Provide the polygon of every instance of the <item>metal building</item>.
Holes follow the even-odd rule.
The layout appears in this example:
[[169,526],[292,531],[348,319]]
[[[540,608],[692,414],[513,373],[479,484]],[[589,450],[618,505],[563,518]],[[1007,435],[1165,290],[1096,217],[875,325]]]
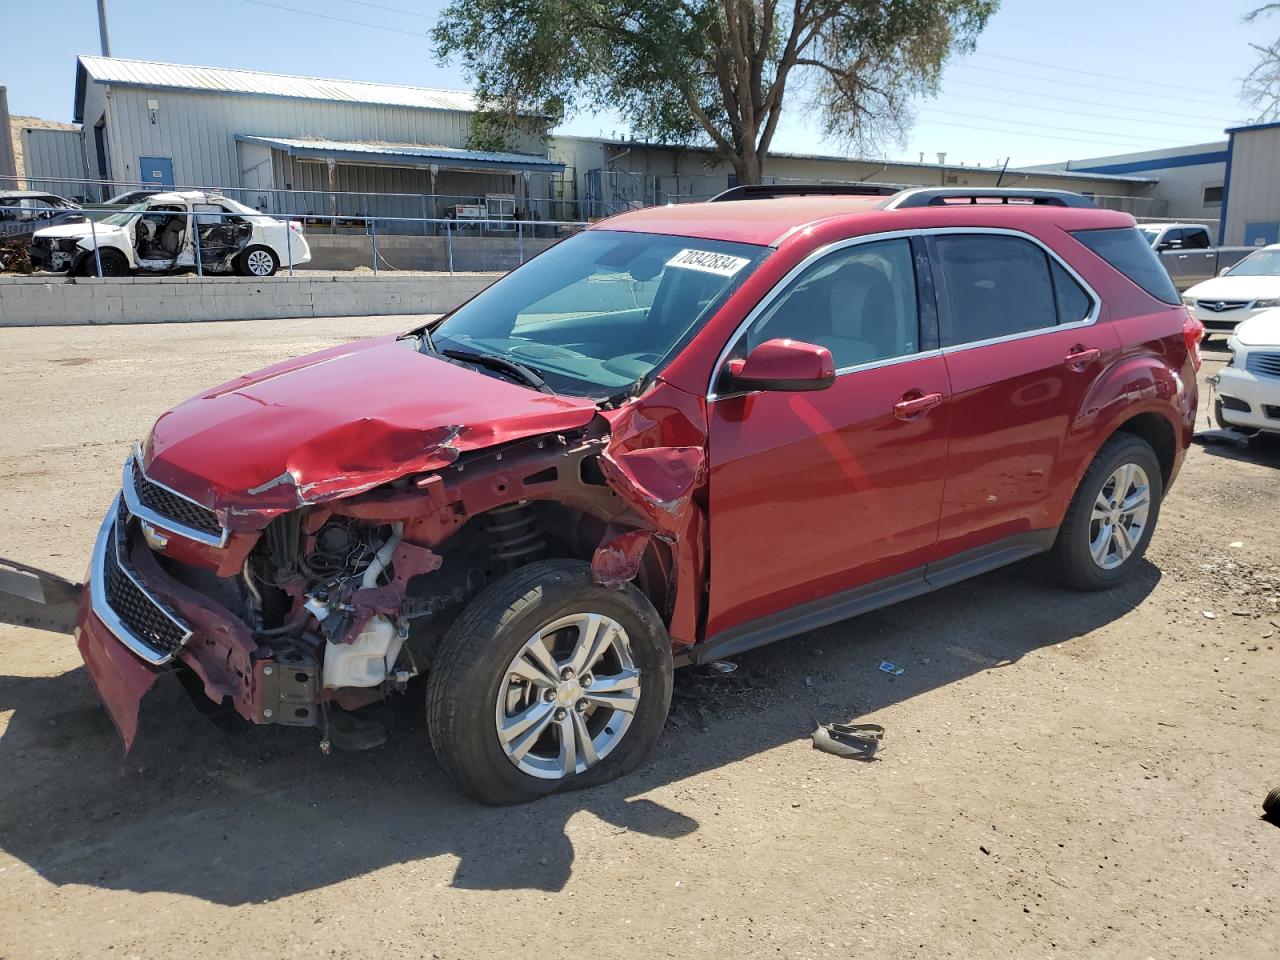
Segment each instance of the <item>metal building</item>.
[[[770,152],[765,163],[765,183],[817,182],[824,183],[860,183],[905,186],[1045,187],[1080,192],[1093,198],[1097,204],[1141,217],[1165,216],[1168,203],[1153,194],[1160,182],[1152,173],[1082,172],[1062,169],[981,167],[955,164],[879,160],[849,157]],[[706,199],[736,184],[731,166],[704,147],[557,135],[551,141],[550,154],[566,165],[566,182],[590,216],[603,216],[629,207]]]
[[1042,171],[1055,170],[1123,176],[1139,175],[1158,178],[1158,183],[1148,194],[1162,208],[1153,215],[1213,222],[1220,218],[1228,147],[1225,140],[1181,146],[1074,160],[1029,168]]
[[[471,93],[92,56],[78,57],[73,119],[83,124],[85,161],[91,176],[121,186],[215,186],[260,209],[286,214],[376,214],[382,216],[447,216],[475,214],[477,205],[506,216],[547,214],[537,208],[552,195],[551,182],[563,165],[547,159],[544,137],[524,134],[509,153],[484,152],[467,149],[471,118],[478,107]],[[369,209],[367,200],[341,194],[397,194]],[[446,195],[428,205],[426,195]]]
[[1226,180],[1219,240],[1224,245],[1261,245],[1280,242],[1280,122],[1229,128],[1226,167]]
[[65,189],[64,180],[84,179],[87,175],[84,158],[81,131],[70,124],[56,124],[29,118],[13,118],[21,123],[18,130],[22,161],[20,176],[25,175],[25,189],[44,191],[55,194],[76,193]]

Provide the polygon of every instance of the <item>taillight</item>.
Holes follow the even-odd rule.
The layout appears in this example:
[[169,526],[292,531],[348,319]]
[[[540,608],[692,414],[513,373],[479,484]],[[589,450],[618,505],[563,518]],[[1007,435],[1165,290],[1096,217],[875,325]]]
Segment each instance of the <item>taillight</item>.
[[1200,351],[1200,345],[1205,332],[1204,324],[1188,310],[1185,315],[1183,325],[1183,331],[1185,343],[1192,360],[1194,369],[1199,371],[1202,361]]
[[303,233],[303,225],[301,221],[292,220],[287,223],[289,228],[290,229],[301,236]]

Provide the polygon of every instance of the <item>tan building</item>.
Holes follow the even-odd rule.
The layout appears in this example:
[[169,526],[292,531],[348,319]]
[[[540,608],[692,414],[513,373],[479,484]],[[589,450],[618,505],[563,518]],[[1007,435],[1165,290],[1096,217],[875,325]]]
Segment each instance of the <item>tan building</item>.
[[[632,206],[703,200],[736,184],[731,165],[715,159],[706,148],[665,145],[633,141],[557,136],[549,141],[548,157],[565,164],[564,190],[575,192],[562,198],[581,201],[593,216],[602,216]],[[867,183],[900,186],[968,186],[1037,187],[1069,190],[1092,196],[1099,205],[1140,216],[1155,217],[1165,215],[1164,204],[1151,195],[1159,179],[1150,175],[1118,175],[1057,170],[1002,169],[971,166],[872,160],[844,157],[771,152],[765,165],[765,183]]]

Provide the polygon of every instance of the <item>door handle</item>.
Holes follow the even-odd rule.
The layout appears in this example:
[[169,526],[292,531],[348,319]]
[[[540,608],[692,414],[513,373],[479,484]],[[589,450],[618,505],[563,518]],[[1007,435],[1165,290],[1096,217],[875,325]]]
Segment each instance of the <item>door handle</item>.
[[1076,345],[1066,356],[1064,363],[1068,367],[1079,370],[1099,359],[1101,352],[1099,348],[1087,348],[1081,345]]
[[1185,254],[1179,254],[1176,259],[1185,259],[1189,256]]
[[914,396],[908,394],[893,405],[893,414],[896,419],[906,421],[925,413],[942,402],[943,396],[940,392]]

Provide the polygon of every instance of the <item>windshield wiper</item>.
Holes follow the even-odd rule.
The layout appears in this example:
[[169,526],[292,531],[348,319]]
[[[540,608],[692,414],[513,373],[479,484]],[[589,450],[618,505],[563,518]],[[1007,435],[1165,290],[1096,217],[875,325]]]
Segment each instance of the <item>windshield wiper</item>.
[[438,353],[433,340],[430,329],[427,325],[422,328],[422,338],[428,350],[432,353]]
[[530,368],[520,363],[498,355],[453,349],[447,349],[438,352],[448,358],[487,367],[507,374],[544,393],[553,394],[554,392],[540,375]]

